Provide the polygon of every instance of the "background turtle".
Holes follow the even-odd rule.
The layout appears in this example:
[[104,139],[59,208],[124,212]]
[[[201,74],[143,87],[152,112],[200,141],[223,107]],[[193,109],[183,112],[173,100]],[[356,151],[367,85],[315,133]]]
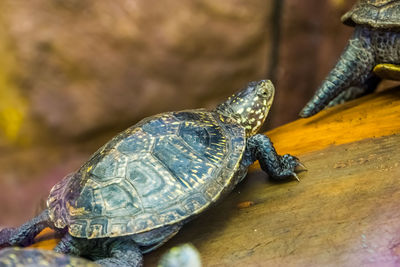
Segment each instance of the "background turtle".
[[163,113],[145,119],[116,136],[96,152],[78,171],[67,176],[53,187],[47,200],[47,209],[38,216],[17,229],[6,229],[0,232],[0,246],[27,245],[33,242],[33,238],[44,228],[48,226],[59,232],[66,232],[54,250],[75,255],[83,255],[105,266],[136,266],[142,264],[142,253],[148,252],[161,245],[178,232],[184,223],[203,211],[231,189],[246,176],[248,166],[258,159],[262,169],[275,179],[280,179],[295,175],[295,169],[299,164],[298,160],[290,155],[278,156],[269,138],[261,134],[256,134],[265,120],[273,100],[274,88],[270,81],[251,82],[244,90],[234,95],[211,111],[202,109]]
[[100,267],[100,265],[82,258],[63,254],[54,251],[32,248],[21,249],[21,248],[14,247],[12,248],[7,248],[0,250],[0,267],[65,267],[69,266],[78,267]]
[[159,262],[158,267],[202,267],[200,254],[194,246],[190,244],[183,244],[178,246],[177,246],[170,249],[162,256]]
[[[0,267],[80,267],[100,267],[100,265],[80,257],[73,256],[47,250],[32,248],[26,248],[24,249],[16,247],[11,247],[0,250]],[[159,262],[158,267],[201,267],[201,261],[199,253],[193,245],[189,244],[184,244],[173,247],[164,254]]]
[[[313,115],[321,110],[331,101],[336,104],[342,100],[351,99],[374,90],[381,79],[374,74],[373,70],[376,65],[381,64],[400,64],[400,0],[360,0],[356,4],[350,11],[343,15],[342,20],[344,24],[355,27],[354,33],[336,65],[326,78],[313,97],[306,105],[300,113],[300,117],[308,117]],[[344,91],[353,86],[349,92]]]

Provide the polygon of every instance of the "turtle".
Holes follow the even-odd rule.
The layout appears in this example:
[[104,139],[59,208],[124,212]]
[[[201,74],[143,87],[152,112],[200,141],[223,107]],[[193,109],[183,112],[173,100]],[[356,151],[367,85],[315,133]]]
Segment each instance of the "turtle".
[[102,267],[95,263],[80,257],[73,256],[60,253],[54,251],[34,248],[26,248],[11,247],[0,250],[0,267],[66,267],[70,266],[77,267]]
[[[11,247],[0,250],[0,267],[66,267],[70,266],[77,267],[101,267],[98,264],[80,257],[73,256],[64,254],[49,250],[34,248],[28,248]],[[201,267],[201,261],[200,254],[192,244],[189,243],[183,244],[173,247],[163,254],[158,264],[158,267]]]
[[[312,98],[305,106],[300,113],[300,117],[309,117],[317,113],[328,105],[332,105],[355,98],[374,91],[381,80],[380,73],[384,73],[387,68],[399,72],[400,68],[400,0],[359,0],[352,9],[342,16],[341,20],[346,25],[354,27],[354,32],[347,45],[335,66],[322,83]],[[400,78],[398,74],[395,76]],[[389,78],[393,78],[393,74]]]
[[233,95],[212,110],[196,109],[162,113],[144,119],[114,137],[97,151],[76,171],[66,176],[51,189],[47,202],[47,208],[39,215],[18,228],[6,228],[0,232],[0,247],[15,246],[26,246],[32,243],[35,236],[47,226],[63,235],[55,250],[62,253],[85,256],[104,266],[142,266],[143,254],[158,248],[177,233],[185,223],[194,218],[232,190],[245,176],[250,165],[258,160],[262,169],[273,179],[281,180],[298,179],[297,173],[306,169],[299,159],[289,154],[278,155],[271,141],[266,135],[257,133],[265,120],[273,100],[275,90],[271,80],[263,80],[256,82],[251,82],[242,90]]

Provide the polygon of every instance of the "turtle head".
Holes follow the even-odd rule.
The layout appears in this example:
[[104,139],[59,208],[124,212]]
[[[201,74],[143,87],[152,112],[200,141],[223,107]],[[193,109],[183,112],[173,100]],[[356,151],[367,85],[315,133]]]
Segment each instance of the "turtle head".
[[232,120],[241,125],[246,129],[247,136],[251,136],[258,132],[258,131],[264,122],[267,116],[273,101],[275,89],[271,81],[269,80],[262,80],[257,82],[250,82],[245,89],[242,90],[228,98],[228,100],[217,106],[216,111],[221,114],[232,119]]

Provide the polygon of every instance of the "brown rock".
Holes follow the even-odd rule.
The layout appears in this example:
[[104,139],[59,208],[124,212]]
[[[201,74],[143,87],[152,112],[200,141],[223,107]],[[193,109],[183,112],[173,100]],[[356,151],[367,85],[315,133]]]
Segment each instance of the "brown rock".
[[6,1],[7,12],[6,19],[22,69],[19,79],[23,81],[20,88],[26,94],[33,116],[61,136],[76,137],[102,128],[127,126],[148,115],[168,110],[206,106],[212,106],[216,101],[228,95],[248,81],[264,77],[268,47],[268,36],[266,32],[269,13],[268,4],[260,0],[248,2],[232,0],[221,3],[209,0],[195,1],[151,1],[147,0],[133,1],[41,1],[32,2],[20,1]]

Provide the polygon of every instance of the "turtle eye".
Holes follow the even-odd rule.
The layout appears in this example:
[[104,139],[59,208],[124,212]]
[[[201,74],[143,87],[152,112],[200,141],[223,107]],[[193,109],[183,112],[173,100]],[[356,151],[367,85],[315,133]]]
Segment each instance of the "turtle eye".
[[259,88],[257,91],[257,95],[261,97],[266,97],[268,96],[268,92],[265,90],[263,89],[265,88]]

